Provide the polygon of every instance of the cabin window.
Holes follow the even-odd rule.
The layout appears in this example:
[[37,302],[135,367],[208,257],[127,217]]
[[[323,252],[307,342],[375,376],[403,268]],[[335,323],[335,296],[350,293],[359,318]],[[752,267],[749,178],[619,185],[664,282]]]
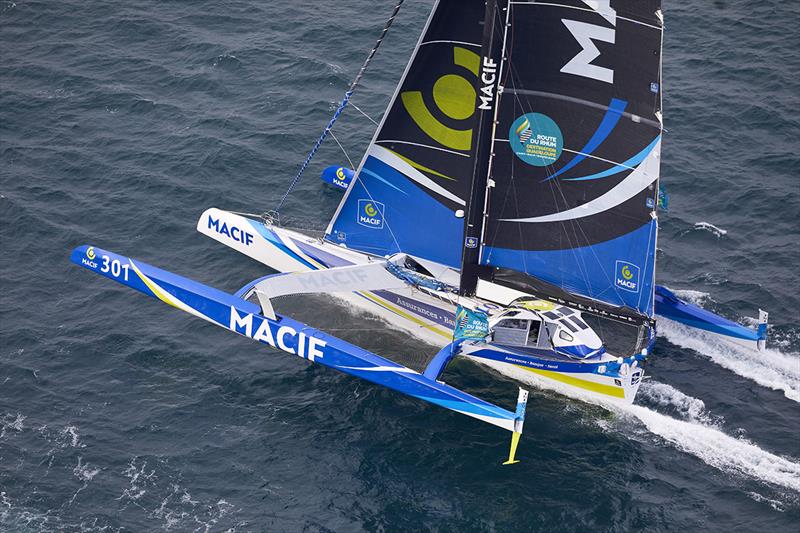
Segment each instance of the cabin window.
[[578,316],[572,316],[571,319],[581,330],[585,329],[589,329],[586,323],[581,320]]
[[505,319],[498,323],[499,327],[507,328],[520,329],[527,329],[529,321],[521,319]]
[[528,333],[528,337],[527,344],[530,346],[538,346],[539,335],[541,327],[541,322],[537,321],[531,321],[530,328]]
[[559,321],[563,325],[572,332],[575,333],[580,330],[577,326],[573,324],[569,318],[564,318]]
[[499,321],[494,328],[493,341],[499,344],[503,344],[517,346],[523,346],[526,344],[528,333],[529,320],[517,319],[510,319],[506,318]]
[[571,334],[562,329],[562,330],[559,331],[559,337],[563,340],[567,342],[571,342],[575,339],[574,338]]

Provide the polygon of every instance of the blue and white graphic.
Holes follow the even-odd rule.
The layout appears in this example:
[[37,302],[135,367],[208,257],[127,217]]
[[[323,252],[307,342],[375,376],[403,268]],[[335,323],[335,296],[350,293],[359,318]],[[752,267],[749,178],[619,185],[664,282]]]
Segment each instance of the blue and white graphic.
[[509,143],[516,156],[526,163],[535,166],[546,166],[551,165],[559,159],[563,149],[563,135],[557,124],[548,116],[538,113],[528,113],[516,119],[509,130]]
[[641,273],[640,268],[632,263],[618,260],[616,261],[615,276],[615,285],[619,288],[631,292],[638,293],[640,289],[640,279]]

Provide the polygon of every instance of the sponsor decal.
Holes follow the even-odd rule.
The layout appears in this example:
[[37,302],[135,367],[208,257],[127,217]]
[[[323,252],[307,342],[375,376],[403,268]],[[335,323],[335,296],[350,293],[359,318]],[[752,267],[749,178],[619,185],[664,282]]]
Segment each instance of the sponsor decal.
[[495,93],[494,89],[497,78],[497,65],[492,58],[484,57],[483,60],[480,80],[482,83],[479,96],[480,102],[478,109],[485,111],[492,109]]
[[560,71],[564,73],[588,78],[611,84],[614,82],[614,73],[612,69],[592,64],[594,60],[600,56],[600,52],[594,41],[599,41],[615,45],[616,11],[610,7],[610,0],[584,0],[582,1],[598,14],[602,16],[612,27],[565,19],[561,21],[581,47],[581,51],[562,67]]
[[344,168],[340,167],[335,172],[336,177],[333,181],[335,185],[346,189],[348,187],[349,181],[346,175],[345,176]]
[[229,328],[230,330],[291,354],[313,361],[324,357],[324,348],[328,345],[325,341],[298,331],[288,326],[279,326],[264,318],[249,314],[240,315],[235,308],[231,306]]
[[208,229],[212,229],[219,234],[227,237],[235,241],[239,242],[248,246],[254,242],[254,235],[233,225],[228,225],[227,222],[215,219],[209,215],[208,220]]
[[465,240],[465,247],[473,249],[478,247],[478,238],[476,237],[467,237]]
[[334,269],[329,271],[319,270],[312,275],[296,278],[300,285],[311,292],[326,292],[325,289],[329,289],[333,293],[338,287],[362,284],[368,281],[368,277],[366,273],[357,269],[340,271]]
[[632,263],[618,260],[616,261],[615,276],[615,285],[619,288],[631,292],[637,293],[640,289],[639,285],[640,281],[640,268]]
[[369,199],[362,199],[358,201],[357,219],[357,223],[368,228],[379,229],[383,229],[384,225],[384,217],[385,207],[382,203]]
[[452,317],[453,315],[448,316],[445,312],[440,309],[415,301],[408,300],[396,294],[385,291],[380,291],[379,295],[400,306],[434,322],[450,327],[454,327],[455,323]]
[[484,312],[475,311],[459,306],[456,313],[456,325],[453,336],[455,340],[464,339],[484,339],[489,333],[489,326],[488,317]]
[[[494,98],[497,67],[491,59],[484,59],[482,64],[480,56],[474,52],[460,46],[454,46],[452,50],[454,69],[437,78],[430,89],[426,87],[424,95],[422,90],[407,90],[400,93],[400,99],[408,115],[425,134],[440,145],[453,150],[467,151],[471,149],[473,132],[471,125],[468,121],[475,113],[478,96],[476,86],[482,84],[480,90],[480,109],[490,109]],[[429,107],[431,101],[439,108],[433,112]],[[481,83],[475,82],[476,77]]]
[[539,113],[527,113],[514,120],[509,131],[509,143],[516,156],[529,165],[540,167],[551,165],[559,159],[563,150],[563,135],[557,124],[549,116]]
[[85,253],[85,257],[81,259],[81,264],[95,270],[98,269],[98,263],[94,261],[96,257],[96,253],[94,247],[88,247]]

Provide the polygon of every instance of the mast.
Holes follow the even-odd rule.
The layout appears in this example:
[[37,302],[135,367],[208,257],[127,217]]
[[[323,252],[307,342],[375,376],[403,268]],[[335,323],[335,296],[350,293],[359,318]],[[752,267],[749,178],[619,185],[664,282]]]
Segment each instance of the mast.
[[[504,56],[505,39],[508,23],[508,7],[503,0],[486,0],[481,65],[476,102],[477,124],[475,140],[476,145],[473,172],[464,225],[464,236],[459,294],[463,296],[474,295],[480,274],[490,271],[488,267],[480,265],[480,248],[482,244],[484,226],[487,209],[492,157],[493,141],[495,134],[500,95],[500,78]],[[503,12],[503,43],[497,43],[498,25],[498,15],[501,8]]]

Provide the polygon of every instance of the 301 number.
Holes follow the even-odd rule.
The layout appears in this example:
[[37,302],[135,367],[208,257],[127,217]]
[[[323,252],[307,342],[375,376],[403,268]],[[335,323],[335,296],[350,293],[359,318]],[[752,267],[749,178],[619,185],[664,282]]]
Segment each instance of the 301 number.
[[129,277],[129,264],[123,264],[117,259],[111,259],[104,254],[101,259],[102,263],[100,270],[101,272],[106,273],[110,272],[113,277],[118,278],[122,275],[124,281],[128,281]]

